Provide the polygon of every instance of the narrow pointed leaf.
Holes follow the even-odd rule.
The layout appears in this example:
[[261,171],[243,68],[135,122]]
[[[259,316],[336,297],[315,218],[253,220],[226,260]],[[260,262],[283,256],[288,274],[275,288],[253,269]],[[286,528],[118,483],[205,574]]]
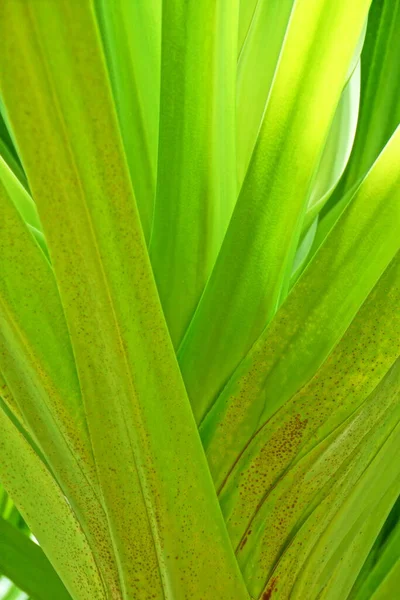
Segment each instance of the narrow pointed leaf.
[[249,30],[257,4],[258,4],[258,0],[240,0],[239,15],[238,38],[238,53],[240,54],[242,48]]
[[0,157],[12,171],[21,183],[27,188],[27,181],[21,165],[16,151],[2,113],[4,110],[0,97]]
[[[282,301],[316,251],[320,244],[315,244],[316,236],[321,234],[322,229],[319,225],[319,214],[329,199],[343,174],[351,153],[357,124],[360,86],[360,64],[358,63],[343,92],[335,114],[315,176],[310,192],[307,209],[302,224],[302,232],[299,245],[297,249],[292,268],[291,280],[287,282],[287,289],[283,290],[281,296]],[[326,232],[322,239],[326,238]]]
[[303,225],[303,229],[309,227],[334,190],[347,165],[352,149],[357,125],[360,91],[360,61],[354,71],[344,89],[334,117],[313,184]]
[[46,243],[42,232],[42,228],[36,206],[29,193],[2,157],[0,155],[0,180],[8,195],[14,203],[28,227],[45,254],[48,256]]

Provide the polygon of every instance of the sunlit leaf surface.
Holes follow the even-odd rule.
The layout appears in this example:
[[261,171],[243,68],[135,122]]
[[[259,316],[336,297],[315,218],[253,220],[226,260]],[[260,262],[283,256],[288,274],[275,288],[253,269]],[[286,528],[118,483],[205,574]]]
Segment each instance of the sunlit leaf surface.
[[400,0],[1,0],[0,5],[0,600],[395,600],[399,597],[400,569]]

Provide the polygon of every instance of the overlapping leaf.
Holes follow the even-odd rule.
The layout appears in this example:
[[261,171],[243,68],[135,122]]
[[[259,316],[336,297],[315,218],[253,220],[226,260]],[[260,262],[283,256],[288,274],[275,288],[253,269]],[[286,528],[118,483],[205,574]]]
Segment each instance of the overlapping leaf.
[[310,379],[338,342],[367,296],[400,247],[400,239],[396,224],[400,223],[400,187],[399,183],[400,147],[400,127],[374,166],[351,203],[287,299],[271,324],[265,330],[237,369],[200,428],[212,471],[218,484],[223,481],[237,457],[258,429],[299,389]]
[[[34,598],[115,599],[300,600],[386,600],[396,594],[400,570],[398,521],[400,425],[400,132],[397,94],[400,0],[373,1],[363,48],[369,0],[222,0],[150,0],[144,3],[119,0],[0,3],[0,209],[0,478],[16,505],[5,499],[9,523],[0,519],[0,570]],[[10,525],[29,526],[42,548]],[[22,592],[11,585],[7,598],[17,600]],[[361,69],[361,109],[356,132]]]
[[[361,0],[354,3],[307,0],[295,5],[260,132],[247,174],[216,264],[178,354],[183,375],[197,420],[201,421],[232,372],[275,313],[282,293],[290,276],[291,266],[298,240],[309,187],[323,147],[367,14],[369,2]],[[336,42],[338,37],[345,42],[338,47]],[[318,62],[312,59],[318,52]]]
[[178,346],[189,323],[213,266],[228,224],[236,198],[235,110],[238,0],[199,0],[195,2],[183,2],[179,0],[164,0],[163,7],[160,119],[157,189],[153,228],[150,245],[150,256],[165,316],[174,345]]
[[160,85],[161,19],[161,0],[146,0],[146,2],[132,2],[128,0],[95,0],[110,75],[126,156],[144,233],[147,240],[149,239],[152,223],[155,194],[158,142],[158,128]]
[[[92,4],[87,1],[73,6],[67,1],[51,3],[1,5],[0,24],[4,51],[0,66],[1,86],[46,237],[71,338],[99,482],[112,541],[112,546],[119,568],[120,588],[115,597],[188,596],[239,598],[247,597],[224,525],[188,401],[162,315],[118,133],[104,66],[99,48],[99,38]],[[29,94],[22,96],[17,91],[22,80]],[[37,139],[33,133],[38,127],[42,135]]]

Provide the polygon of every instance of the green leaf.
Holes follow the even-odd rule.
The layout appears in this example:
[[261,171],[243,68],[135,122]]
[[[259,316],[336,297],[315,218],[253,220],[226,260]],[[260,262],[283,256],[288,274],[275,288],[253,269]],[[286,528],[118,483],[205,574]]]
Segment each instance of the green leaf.
[[163,26],[161,76],[160,123],[157,188],[153,227],[150,245],[150,256],[165,316],[174,346],[178,346],[189,323],[216,259],[236,198],[235,91],[238,6],[238,0],[197,0],[191,3],[178,0],[165,0],[163,4]]
[[9,496],[0,483],[0,518],[2,518],[12,525],[14,527],[26,535],[31,535],[28,527]]
[[360,574],[349,596],[350,599],[365,600],[376,596],[384,598],[384,592],[390,598],[390,588],[398,584],[399,579],[400,541],[399,512],[400,503],[398,498],[380,533],[376,538],[374,546],[371,550]]
[[[1,372],[0,373],[0,397],[18,421],[25,426],[26,425],[24,417],[22,413],[18,404],[12,394]],[[2,491],[0,485],[0,497]],[[0,509],[0,514],[2,512]]]
[[400,146],[400,132],[399,128],[359,189],[356,195],[282,306],[272,323],[266,329],[237,369],[200,428],[212,472],[218,485],[223,480],[240,453],[258,429],[311,378],[341,338],[367,296],[399,248],[400,242],[397,229],[393,224],[400,222],[400,188],[399,184]]
[[400,0],[374,0],[369,15],[365,42],[361,57],[361,95],[360,112],[354,146],[348,166],[338,188],[333,202],[338,200],[367,173],[400,122],[400,104],[397,83],[400,77],[400,39],[398,33],[400,25]]
[[48,257],[46,242],[43,235],[41,225],[36,206],[28,192],[14,173],[0,155],[0,180],[8,195],[14,203],[24,221],[28,226],[31,232],[47,257]]
[[[353,2],[322,0],[309,0],[296,3],[290,22],[281,57],[255,150],[215,267],[178,354],[183,375],[197,421],[201,421],[236,366],[247,352],[276,311],[282,288],[289,274],[297,245],[309,187],[325,141],[367,13],[369,2],[365,0]],[[337,39],[344,40],[338,48]]]
[[[280,589],[299,600],[306,594],[311,599],[322,597],[336,600],[346,597],[361,565],[342,564],[338,579],[344,578],[338,586],[330,585],[323,591],[330,578],[338,574],[337,568],[346,556],[346,550],[353,544],[354,557],[359,557],[363,550],[359,545],[366,519],[375,511],[376,527],[378,531],[400,490],[399,476],[400,468],[395,458],[400,448],[400,401],[399,385],[400,363],[398,361],[374,393],[348,423],[320,448],[315,449],[284,477],[264,505],[267,511],[281,497],[281,510],[289,516],[284,520],[282,529],[289,529],[297,522],[288,541],[282,549],[279,561],[269,582],[262,590],[266,594],[279,583]],[[384,512],[376,509],[386,494],[388,496]],[[307,503],[304,515],[298,520],[305,503]],[[307,499],[304,490],[311,492]],[[286,487],[286,496],[280,496]],[[289,509],[294,502],[296,509]]]
[[0,567],[2,574],[7,576],[21,589],[28,593],[35,600],[66,600],[71,598],[40,547],[6,521],[0,518]]
[[312,447],[327,437],[357,410],[390,368],[400,353],[400,347],[395,334],[400,328],[400,319],[395,319],[391,324],[390,319],[400,301],[400,255],[376,287],[334,351],[306,386],[302,388],[275,413],[257,432],[244,450],[240,453],[225,480],[220,486],[220,502],[234,547],[246,544],[246,551],[254,542],[245,531],[253,528],[249,524],[264,498],[294,462],[311,451]]
[[[320,213],[316,218],[305,235],[302,242],[297,249],[291,280],[289,286],[291,289],[297,281],[307,265],[312,260],[319,249],[345,209],[353,199],[360,186],[360,182],[352,188],[338,201],[332,206],[328,203],[327,211],[322,208]],[[303,248],[303,241],[307,248]]]
[[41,446],[56,460],[64,461],[68,445],[80,461],[88,476],[95,480],[91,458],[91,449],[69,337],[53,273],[48,263],[7,194],[6,189],[0,184],[0,202],[2,210],[2,222],[0,228],[0,263],[1,267],[0,286],[0,310],[2,315],[0,337],[4,352],[1,357],[2,373],[12,397],[10,408],[21,415]]
[[[229,540],[161,310],[123,155],[91,3],[86,1],[72,6],[67,0],[54,3],[17,3],[0,5],[0,30],[4,50],[0,63],[1,86],[47,240],[72,343],[96,466],[122,586],[110,597],[186,597],[239,599],[248,597]],[[27,94],[17,93],[22,79]],[[39,140],[32,134],[38,127],[42,133]]]
[[[322,205],[317,231],[307,257],[307,262],[311,259],[353,196],[367,172],[400,122],[400,107],[396,86],[389,83],[397,81],[400,52],[397,31],[400,20],[400,3],[396,0],[376,0],[372,5],[369,16],[365,42],[361,58],[361,92],[360,111],[355,140],[348,165],[337,187],[330,198]],[[304,262],[293,276],[291,286],[295,283],[306,263]],[[311,215],[305,219],[305,226],[311,221],[315,211],[311,210]],[[386,83],[382,85],[383,77]]]
[[253,17],[256,8],[259,0],[240,0],[239,15],[238,38],[238,49],[240,53],[244,43],[250,27]]
[[20,213],[0,180],[0,203],[2,215],[0,230],[0,365],[7,392],[5,399],[8,407],[19,420],[39,447],[51,469],[57,474],[57,480],[77,512],[80,522],[96,548],[98,560],[107,566],[107,577],[111,578],[110,586],[114,590],[117,573],[109,554],[110,539],[101,499],[78,378],[66,323],[57,287],[51,267],[23,221]]
[[[339,103],[327,138],[321,159],[312,184],[307,208],[302,225],[302,233],[293,263],[291,279],[288,283],[289,289],[293,286],[320,244],[319,237],[324,230],[322,241],[326,236],[327,232],[325,228],[320,226],[318,215],[327,202],[342,176],[350,156],[356,130],[358,112],[360,85],[360,64],[358,63],[343,92]],[[283,290],[281,300],[282,302],[288,290]]]
[[400,561],[397,561],[393,568],[376,591],[371,598],[371,600],[386,600],[389,598],[394,598],[398,592],[399,587],[400,569]]
[[4,407],[0,405],[0,427],[2,434],[0,440],[0,479],[33,533],[39,541],[44,552],[62,579],[65,586],[75,600],[89,600],[106,598],[95,560],[87,540],[64,495],[43,463],[6,413]]
[[0,99],[0,157],[8,166],[16,176],[21,183],[27,188],[27,184],[26,177],[21,166],[20,161],[9,132],[3,115],[4,111],[4,106],[2,106],[1,97]]
[[344,596],[348,599],[350,589],[370,548],[377,536],[380,528],[390,509],[393,503],[398,490],[397,482],[394,482],[377,502],[373,506],[362,512],[361,518],[355,523],[349,533],[344,536],[343,540],[334,556],[336,564],[333,568],[330,577],[321,594],[321,598],[325,598],[341,600]]
[[[292,10],[295,0],[259,0],[255,7],[250,24],[239,55],[237,77],[237,125],[237,157],[239,190],[242,185],[257,138],[262,121],[265,108]],[[241,2],[240,23],[243,28],[243,21],[247,22],[249,15],[244,15],[243,3],[249,6],[245,8],[249,13],[253,2]],[[239,39],[244,35],[239,30]]]
[[126,0],[96,0],[96,6],[118,115],[126,156],[144,233],[148,241],[152,223],[156,180],[160,82],[159,78],[161,45],[161,12],[162,0],[148,0],[141,2]]
[[345,169],[352,150],[357,124],[360,89],[360,64],[359,62],[344,89],[333,120],[313,183],[303,224],[303,229],[309,227],[324,205],[329,198],[339,181]]

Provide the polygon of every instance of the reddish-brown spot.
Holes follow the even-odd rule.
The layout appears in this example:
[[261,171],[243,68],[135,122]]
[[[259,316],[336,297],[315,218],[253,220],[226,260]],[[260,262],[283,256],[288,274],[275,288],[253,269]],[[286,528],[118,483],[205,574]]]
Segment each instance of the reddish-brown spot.
[[261,600],[270,600],[272,596],[273,593],[276,589],[277,578],[275,578],[271,580],[269,588],[264,592]]
[[247,535],[243,538],[243,539],[241,543],[240,544],[240,548],[239,548],[240,550],[243,549],[246,544],[248,538]]

